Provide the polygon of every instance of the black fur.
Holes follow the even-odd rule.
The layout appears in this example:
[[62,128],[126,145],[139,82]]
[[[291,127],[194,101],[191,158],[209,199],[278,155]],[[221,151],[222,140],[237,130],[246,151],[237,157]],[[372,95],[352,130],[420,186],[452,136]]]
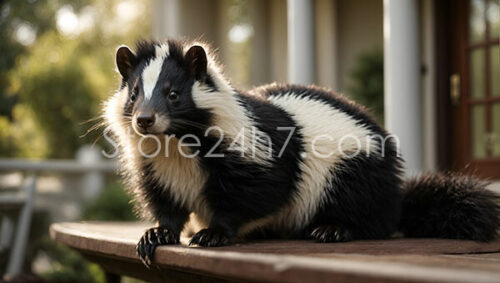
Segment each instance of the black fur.
[[269,84],[271,85],[262,86],[255,90],[258,93],[265,96],[281,96],[290,93],[301,94],[301,96],[310,98],[324,102],[341,111],[347,114],[355,120],[356,120],[358,124],[366,127],[376,134],[381,134],[385,136],[387,133],[371,116],[363,106],[359,105],[343,96],[326,89],[312,85],[307,86],[284,84]]
[[156,181],[153,176],[153,168],[149,165],[145,165],[143,171],[143,175],[140,179],[142,184],[140,183],[142,195],[153,218],[158,221],[158,227],[147,230],[140,240],[137,246],[137,252],[144,264],[148,266],[151,264],[156,247],[160,245],[171,244],[179,244],[180,234],[185,224],[189,217],[189,212],[169,195],[168,188],[165,188]]
[[[368,156],[361,154],[351,158],[345,158],[340,165],[332,170],[333,177],[329,186],[325,188],[328,192],[328,199],[322,204],[314,220],[304,232],[306,237],[310,237],[318,241],[343,241],[355,239],[380,238],[388,237],[396,230],[399,220],[401,200],[402,168],[402,161],[397,155],[396,146],[385,130],[377,124],[364,108],[330,91],[315,86],[281,85],[262,86],[257,92],[266,96],[281,96],[291,92],[326,103],[350,116],[359,124],[369,129],[374,134],[387,139],[384,143],[380,143],[383,148],[383,155],[379,154]],[[380,140],[374,138],[374,142]]]
[[[243,104],[258,117],[257,121],[259,130],[268,134],[271,139],[273,162],[268,166],[254,163],[241,158],[238,152],[229,151],[227,143],[222,145],[215,153],[224,153],[225,158],[206,158],[202,157],[201,161],[210,176],[205,187],[204,192],[210,207],[214,214],[208,229],[218,231],[219,234],[213,232],[201,231],[200,233],[207,234],[203,238],[195,236],[190,243],[204,245],[203,239],[212,236],[220,239],[220,232],[229,238],[234,237],[238,228],[243,224],[276,212],[288,202],[296,189],[295,185],[299,178],[300,173],[299,164],[301,160],[300,153],[304,151],[302,143],[302,138],[299,127],[286,112],[269,104],[258,101],[242,94],[240,98]],[[277,157],[281,148],[289,135],[289,131],[276,131],[277,127],[295,127],[296,129],[281,157]],[[202,143],[205,147],[202,151],[201,156],[205,156],[206,149],[212,147],[214,141],[209,138],[204,139]],[[215,246],[227,243],[225,237],[220,240],[213,239],[209,245]]]
[[431,174],[407,181],[404,186],[404,192],[402,217],[400,228],[406,237],[434,237],[458,239],[468,239],[480,241],[490,241],[497,237],[497,232],[500,225],[500,208],[498,204],[499,198],[492,192],[485,189],[487,184],[475,178],[451,173]]
[[150,228],[145,232],[137,244],[136,249],[137,253],[144,265],[149,268],[153,261],[156,248],[161,245],[179,244],[179,235],[175,234],[170,230],[164,227],[160,226],[158,227]]
[[[401,199],[400,187],[401,180],[398,174],[400,170],[399,165],[380,158],[370,158],[360,155],[343,161],[341,166],[332,172],[334,177],[327,189],[328,193],[328,200],[322,205],[309,229],[313,230],[324,225],[333,225],[337,228],[332,233],[340,230],[349,234],[351,239],[368,239],[389,237],[396,229],[399,222]],[[318,240],[314,234],[312,233],[312,237]]]
[[171,197],[168,192],[168,188],[165,188],[154,179],[153,174],[153,170],[150,165],[146,165],[143,170],[144,174],[141,179],[143,183],[142,186],[145,200],[148,204],[149,209],[161,227],[166,227],[178,236],[182,230],[189,216],[189,212]]

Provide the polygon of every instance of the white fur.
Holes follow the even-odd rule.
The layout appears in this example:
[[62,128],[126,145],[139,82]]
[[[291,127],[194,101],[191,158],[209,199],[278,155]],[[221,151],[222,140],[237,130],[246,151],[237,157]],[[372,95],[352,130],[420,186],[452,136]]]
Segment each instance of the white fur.
[[[243,152],[243,157],[263,165],[268,165],[272,157],[271,146],[270,141],[266,138],[266,134],[257,129],[257,125],[252,117],[251,113],[244,108],[233,91],[227,92],[222,91],[210,92],[203,86],[199,82],[195,82],[192,88],[193,99],[198,108],[203,109],[209,109],[214,116],[214,125],[222,131],[224,137],[234,142],[233,149],[239,153]],[[215,134],[219,134],[217,129],[209,132]]]
[[[209,211],[201,192],[207,180],[207,174],[200,166],[198,158],[188,158],[180,154],[178,147],[179,139],[171,137],[167,144],[164,136],[160,137],[162,145],[162,153],[153,158],[145,160],[152,165],[154,172],[154,177],[164,186],[177,202],[185,207],[190,211],[194,212],[203,219],[203,222],[208,222],[212,212]],[[183,148],[182,152],[188,152],[189,148]],[[163,153],[168,149],[168,157]]]
[[126,87],[115,93],[105,104],[104,111],[104,117],[107,123],[109,130],[115,135],[116,141],[119,145],[121,166],[121,169],[125,175],[135,183],[137,182],[138,169],[141,166],[140,157],[136,152],[137,148],[133,138],[136,134],[132,129],[130,119],[123,116],[123,108],[128,98],[128,88]]
[[107,123],[109,130],[117,137],[117,141],[121,148],[120,156],[125,173],[130,174],[134,172],[135,168],[139,168],[139,161],[134,152],[134,148],[131,137],[135,135],[133,130],[131,128],[130,118],[125,118],[123,115],[123,108],[128,98],[128,88],[125,87],[113,95],[105,104],[104,113],[104,117]]
[[146,101],[150,100],[155,86],[158,80],[164,60],[169,54],[169,49],[168,44],[163,44],[155,46],[155,58],[151,60],[145,68],[142,75],[143,80],[144,96]]
[[[177,201],[188,209],[196,214],[200,222],[205,224],[209,222],[211,214],[201,194],[201,191],[206,181],[207,177],[206,172],[200,167],[198,158],[187,158],[181,155],[178,149],[178,139],[173,138],[167,143],[164,135],[157,136],[157,139],[141,137],[131,127],[131,123],[123,115],[123,107],[128,96],[128,89],[125,88],[114,94],[105,104],[104,111],[104,116],[110,129],[114,134],[121,149],[120,156],[122,169],[127,177],[135,184],[140,183],[141,176],[140,171],[145,162],[151,164],[155,171],[154,176],[173,197]],[[149,158],[144,158],[141,151],[145,154],[149,155],[157,151],[158,147],[157,140],[161,141],[160,142],[161,149],[156,156]],[[183,148],[184,153],[189,149]],[[147,211],[147,206],[143,208]]]
[[113,95],[109,100],[105,102],[104,107],[104,118],[109,128],[115,135],[120,136],[125,136],[125,129],[126,127],[123,115],[123,108],[127,100],[128,94],[128,88],[126,87],[113,94]]

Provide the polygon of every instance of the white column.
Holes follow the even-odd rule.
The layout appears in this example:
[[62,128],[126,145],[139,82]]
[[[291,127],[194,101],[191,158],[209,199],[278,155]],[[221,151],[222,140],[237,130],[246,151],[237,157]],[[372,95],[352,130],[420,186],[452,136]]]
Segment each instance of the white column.
[[387,129],[399,138],[402,156],[406,161],[407,174],[414,174],[420,172],[422,167],[422,138],[421,115],[420,76],[419,40],[418,23],[418,0],[384,0],[384,89],[385,122]]
[[166,38],[174,38],[179,36],[179,28],[180,6],[179,0],[154,0],[152,3],[153,12],[152,23],[153,38],[154,37],[162,40]]
[[287,0],[288,26],[288,79],[290,83],[303,84],[309,84],[313,83],[314,77],[314,38],[313,5],[313,1],[309,0]]

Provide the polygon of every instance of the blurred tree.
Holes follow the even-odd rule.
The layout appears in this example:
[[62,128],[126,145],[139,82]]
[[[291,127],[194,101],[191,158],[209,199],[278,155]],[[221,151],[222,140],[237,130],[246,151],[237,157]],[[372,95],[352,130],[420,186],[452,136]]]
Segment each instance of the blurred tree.
[[[13,114],[14,107],[18,101],[17,93],[11,87],[8,74],[15,66],[19,57],[29,51],[29,45],[33,44],[38,34],[42,34],[46,31],[55,28],[55,23],[54,16],[56,8],[63,3],[70,2],[61,0],[43,1],[9,0],[11,1],[0,1],[0,34],[2,34],[2,40],[0,40],[0,74],[0,155],[11,157],[16,156],[20,153],[15,141],[15,128],[10,126],[14,113]],[[84,1],[72,1],[76,7],[81,6]]]
[[[81,145],[96,140],[96,135],[79,138],[92,125],[81,123],[99,115],[101,101],[118,87],[119,83],[114,64],[114,51],[119,44],[132,44],[140,37],[148,37],[150,29],[149,1],[131,0],[12,0],[0,1],[0,109],[0,157],[41,157],[73,158],[76,149]],[[43,253],[50,258],[51,268],[44,276],[49,282],[100,282],[104,280],[102,271],[95,265],[87,263],[81,256],[51,242],[45,233],[46,242],[40,243],[31,250],[31,259]],[[132,219],[133,215],[128,204],[129,199],[119,187],[112,187],[94,204],[88,204],[85,217],[93,219]],[[49,227],[43,227],[42,231],[47,232]]]
[[361,53],[357,58],[356,63],[350,74],[350,82],[347,92],[350,97],[356,101],[370,109],[377,121],[383,124],[384,108],[383,95],[384,91],[383,66],[383,52],[381,48],[377,48]]
[[5,51],[0,64],[0,156],[68,158],[72,158],[76,149],[83,144],[97,140],[97,133],[80,138],[91,125],[82,123],[90,118],[98,116],[100,102],[118,86],[113,57],[116,46],[124,43],[130,44],[140,37],[149,35],[149,21],[142,20],[148,17],[148,2],[136,0],[121,1],[113,0],[102,1],[90,0],[71,1],[67,0],[30,0],[26,1],[5,1],[0,3],[0,31],[7,36],[0,44],[1,51]]
[[[89,43],[78,39],[70,39],[59,36],[56,32],[52,31],[44,34],[30,51],[29,55],[23,57],[14,72],[13,85],[18,86],[17,92],[21,102],[31,109],[37,125],[41,129],[46,141],[46,145],[50,145],[46,152],[49,157],[73,157],[75,151],[80,145],[91,142],[88,138],[80,139],[80,135],[85,132],[86,125],[82,125],[82,122],[96,115],[98,102],[102,92],[110,91],[111,84],[104,79],[112,77],[112,66],[101,62],[107,61],[91,50]],[[45,157],[45,153],[35,157]]]
[[28,51],[29,45],[33,44],[37,36],[55,27],[55,17],[56,9],[66,3],[71,2],[75,8],[79,8],[88,1],[82,0],[75,1],[65,0],[47,0],[43,1],[25,0],[10,0],[6,1],[0,1],[0,34],[2,34],[2,39],[0,42],[0,73],[0,116],[5,116],[12,119],[11,111],[16,101],[15,93],[9,91],[8,77],[7,74],[14,66],[18,57]]

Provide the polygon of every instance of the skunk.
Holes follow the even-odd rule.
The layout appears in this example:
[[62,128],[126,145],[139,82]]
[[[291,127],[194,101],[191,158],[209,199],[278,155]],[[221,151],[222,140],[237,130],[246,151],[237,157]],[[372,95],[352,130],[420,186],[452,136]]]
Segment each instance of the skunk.
[[119,149],[122,172],[127,186],[134,194],[138,210],[145,217],[155,220],[158,224],[144,233],[137,246],[138,255],[147,266],[151,265],[156,246],[179,243],[181,234],[191,216],[205,227],[193,234],[189,244],[207,247],[222,246],[253,235],[307,239],[322,242],[341,242],[354,240],[387,238],[400,230],[406,237],[435,237],[486,241],[494,239],[500,226],[499,207],[495,202],[496,196],[484,188],[486,184],[473,178],[447,173],[437,173],[410,180],[403,179],[403,161],[399,154],[397,137],[389,134],[359,105],[329,90],[313,86],[271,84],[244,91],[234,88],[223,76],[214,56],[204,44],[169,40],[164,42],[140,41],[134,51],[125,46],[119,47],[116,54],[117,69],[121,75],[121,88],[105,103],[104,116],[110,132]]

